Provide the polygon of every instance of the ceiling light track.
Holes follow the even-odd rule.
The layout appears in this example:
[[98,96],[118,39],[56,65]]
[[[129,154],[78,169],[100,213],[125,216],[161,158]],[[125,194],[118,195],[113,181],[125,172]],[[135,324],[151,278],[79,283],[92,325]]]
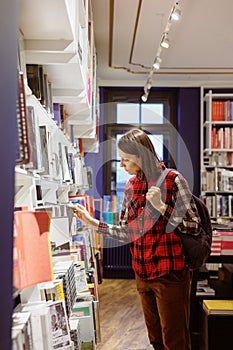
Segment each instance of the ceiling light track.
[[161,38],[155,57],[154,61],[152,65],[151,70],[148,77],[144,87],[144,93],[141,97],[142,101],[145,102],[147,101],[151,87],[152,87],[152,79],[154,72],[159,70],[162,62],[161,55],[163,49],[168,49],[170,46],[169,33],[173,21],[179,21],[181,17],[181,12],[179,4],[180,3],[176,1],[170,12],[166,25],[163,32],[161,36]]

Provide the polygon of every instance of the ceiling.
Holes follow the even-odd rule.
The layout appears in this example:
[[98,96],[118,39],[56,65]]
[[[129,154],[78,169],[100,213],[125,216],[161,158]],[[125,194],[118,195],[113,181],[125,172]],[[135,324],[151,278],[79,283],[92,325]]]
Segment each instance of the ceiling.
[[[153,72],[153,86],[198,86],[202,85],[219,86],[233,86],[233,26],[232,22],[233,0],[178,0],[182,14],[180,22],[172,22],[169,32],[170,48],[162,50],[161,55],[162,61],[160,70]],[[92,0],[95,43],[97,54],[97,77],[99,85],[112,86],[121,85],[144,86],[155,58],[162,35],[175,2],[174,0]]]

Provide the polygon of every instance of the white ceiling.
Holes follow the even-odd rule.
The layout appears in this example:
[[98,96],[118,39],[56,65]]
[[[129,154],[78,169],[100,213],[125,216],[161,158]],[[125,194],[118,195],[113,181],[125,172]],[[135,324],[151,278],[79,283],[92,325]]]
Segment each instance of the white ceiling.
[[[220,86],[233,86],[233,23],[232,19],[233,9],[233,0],[179,0],[179,5],[182,12],[182,16],[180,22],[172,22],[169,33],[170,43],[169,49],[163,49],[161,55],[162,61],[160,70],[155,72],[153,76],[153,86],[197,86],[201,85]],[[164,30],[172,8],[175,3],[175,0],[92,0],[95,42],[97,53],[97,76],[99,85],[144,85],[152,66]]]

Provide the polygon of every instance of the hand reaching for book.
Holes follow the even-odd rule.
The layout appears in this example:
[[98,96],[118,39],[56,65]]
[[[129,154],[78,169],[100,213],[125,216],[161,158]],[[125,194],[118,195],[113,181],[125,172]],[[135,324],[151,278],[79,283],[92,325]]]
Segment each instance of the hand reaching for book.
[[99,221],[97,219],[93,218],[85,207],[79,204],[77,204],[77,205],[73,207],[74,213],[75,216],[80,220],[86,224],[93,226],[97,228],[98,228],[99,224]]

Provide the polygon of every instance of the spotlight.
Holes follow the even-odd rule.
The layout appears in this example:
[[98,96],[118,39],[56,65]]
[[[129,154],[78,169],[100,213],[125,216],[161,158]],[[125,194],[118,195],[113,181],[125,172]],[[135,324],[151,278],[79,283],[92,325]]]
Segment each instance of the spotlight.
[[164,47],[166,49],[170,47],[170,42],[168,37],[171,25],[172,25],[172,20],[178,21],[179,20],[181,16],[181,12],[180,8],[179,3],[180,2],[176,1],[170,11],[168,19],[166,25],[162,34],[161,38],[152,67],[144,87],[144,95],[141,96],[141,101],[146,102],[148,98],[152,84],[152,79],[153,75],[155,72],[155,70],[159,70],[162,60],[160,56]]
[[156,69],[156,70],[160,69],[160,65],[162,61],[162,59],[161,58],[157,56],[153,64],[154,69]]
[[164,48],[169,48],[170,44],[168,37],[168,34],[166,33],[164,33],[162,37],[161,43],[160,45]]
[[171,14],[171,18],[176,21],[178,21],[181,17],[181,11],[179,7],[178,8],[178,3],[177,1],[176,5],[175,5],[173,10]]
[[141,96],[141,100],[144,102],[146,102],[148,97],[148,93],[145,93],[145,94]]

